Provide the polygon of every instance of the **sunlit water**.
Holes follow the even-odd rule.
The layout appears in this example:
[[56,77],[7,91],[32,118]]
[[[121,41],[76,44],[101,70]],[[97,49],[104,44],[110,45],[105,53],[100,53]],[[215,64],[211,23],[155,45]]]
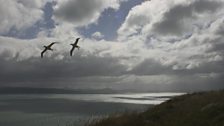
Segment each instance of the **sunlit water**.
[[89,119],[100,118],[107,115],[121,112],[130,111],[142,111],[154,105],[159,104],[169,99],[174,96],[182,95],[184,93],[140,93],[136,94],[68,94],[64,95],[58,94],[52,95],[0,95],[0,126],[67,126],[81,126],[85,124]]

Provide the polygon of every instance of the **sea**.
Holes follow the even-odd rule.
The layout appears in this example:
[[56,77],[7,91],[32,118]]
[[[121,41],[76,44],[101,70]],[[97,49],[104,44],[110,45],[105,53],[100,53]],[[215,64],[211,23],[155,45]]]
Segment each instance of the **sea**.
[[175,96],[183,95],[185,93],[126,93],[124,94],[26,94],[16,95],[14,94],[0,95],[0,126],[83,126],[90,122],[110,115],[123,113],[128,112],[140,112],[162,103],[166,101]]

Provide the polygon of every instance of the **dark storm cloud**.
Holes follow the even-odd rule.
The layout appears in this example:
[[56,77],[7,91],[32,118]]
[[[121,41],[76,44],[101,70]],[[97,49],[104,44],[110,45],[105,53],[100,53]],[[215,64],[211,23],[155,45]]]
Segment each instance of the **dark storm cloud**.
[[[18,62],[16,58],[8,60],[5,59],[6,56],[1,55],[0,58],[0,70],[1,68],[0,75],[0,79],[1,83],[6,82],[24,82],[43,81],[47,81],[64,79],[64,80],[72,78],[86,77],[93,76],[117,76],[121,75],[126,71],[126,67],[120,64],[119,62],[119,58],[107,57],[99,57],[91,55],[90,55],[83,57],[79,56],[75,56],[71,58],[67,57],[63,60],[56,60],[52,58],[48,59],[31,58],[26,60],[19,61]],[[3,53],[3,54],[8,55],[7,53]]]
[[[206,53],[213,52],[218,52],[220,54],[224,54],[224,44],[223,40],[224,40],[221,34],[220,33],[221,29],[218,30],[214,33],[220,37],[217,37],[213,39],[209,40],[209,38],[204,40],[204,43],[211,43],[212,47],[211,45],[211,48],[206,51]],[[224,30],[223,27],[222,30]]]
[[224,43],[217,43],[215,44],[214,44],[211,50],[212,52],[212,50],[215,51],[219,51],[224,54]]
[[[224,36],[224,26],[219,26],[216,31],[216,34],[222,36]],[[224,22],[224,20],[221,21]]]
[[178,79],[166,88],[173,90],[180,91],[195,91],[212,90],[217,90],[224,89],[223,80],[224,82],[224,74],[220,74],[219,76],[215,77],[213,77],[205,75],[196,75],[180,76],[182,75],[177,76]]
[[179,5],[175,6],[165,13],[163,19],[159,22],[157,23],[153,26],[155,31],[160,34],[167,35],[182,35],[186,30],[186,28],[190,28],[185,26],[185,23],[190,21],[185,21],[188,20],[197,20],[198,14],[210,14],[214,13],[222,7],[223,7],[223,2],[213,1],[203,0],[199,0],[197,1],[192,3],[188,5]]
[[167,72],[164,71],[169,71],[169,68],[166,67],[161,65],[162,64],[152,59],[147,59],[145,60],[139,64],[130,71],[128,71],[132,74],[139,75],[159,75],[167,73]]
[[129,70],[129,74],[132,74],[140,76],[145,75],[179,75],[183,76],[185,75],[189,76],[190,75],[205,74],[209,74],[213,73],[222,74],[224,73],[224,61],[215,62],[205,63],[196,68],[192,69],[184,69],[174,70],[172,67],[172,65],[166,66],[162,65],[161,62],[156,61],[152,59],[146,59],[135,67],[130,71]]

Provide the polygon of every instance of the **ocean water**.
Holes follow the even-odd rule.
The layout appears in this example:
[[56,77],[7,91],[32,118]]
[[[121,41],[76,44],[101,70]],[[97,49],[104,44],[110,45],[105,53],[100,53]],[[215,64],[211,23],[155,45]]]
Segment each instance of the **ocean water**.
[[131,93],[127,94],[64,94],[60,94],[28,95],[0,95],[0,126],[83,126],[87,122],[97,118],[101,118],[106,116],[112,114],[129,111],[142,111],[168,100],[172,97],[184,94],[185,93]]

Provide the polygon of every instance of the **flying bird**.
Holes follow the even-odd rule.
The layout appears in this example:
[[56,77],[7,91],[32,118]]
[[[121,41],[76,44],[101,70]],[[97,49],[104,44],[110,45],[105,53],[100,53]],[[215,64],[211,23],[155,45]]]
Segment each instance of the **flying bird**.
[[77,45],[80,38],[77,38],[75,42],[75,43],[69,45],[72,45],[72,49],[70,51],[70,56],[72,56],[74,49],[77,48],[79,49],[80,47]]
[[53,50],[51,47],[55,44],[59,42],[53,42],[47,46],[42,46],[45,48],[41,53],[41,58],[43,58],[44,53],[48,50],[54,51]]

